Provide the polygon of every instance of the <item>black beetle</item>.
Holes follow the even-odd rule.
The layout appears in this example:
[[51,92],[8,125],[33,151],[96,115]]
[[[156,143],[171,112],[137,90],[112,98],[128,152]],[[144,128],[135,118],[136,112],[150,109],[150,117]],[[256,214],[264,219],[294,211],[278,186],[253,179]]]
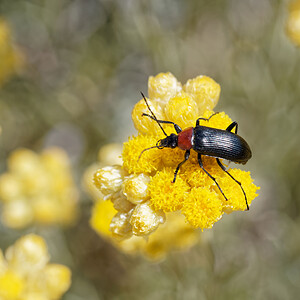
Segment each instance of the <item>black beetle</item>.
[[[198,162],[203,171],[213,180],[226,200],[228,200],[216,180],[203,166],[201,155],[215,157],[218,164],[236,183],[238,183],[245,197],[247,209],[249,211],[249,207],[246,194],[240,182],[235,179],[226,169],[224,165],[221,163],[220,158],[228,160],[237,163],[246,164],[252,155],[249,145],[244,139],[237,134],[238,126],[237,122],[231,123],[225,130],[208,127],[200,125],[200,120],[208,121],[219,112],[213,114],[208,118],[198,118],[196,121],[196,127],[190,127],[183,130],[176,124],[174,122],[162,120],[158,120],[152,111],[143,93],[141,92],[144,100],[151,114],[151,115],[143,113],[142,116],[146,116],[156,121],[165,135],[166,135],[166,138],[159,140],[155,146],[143,150],[138,158],[140,158],[144,151],[155,148],[162,149],[166,147],[173,148],[179,147],[180,149],[185,150],[184,160],[178,164],[174,174],[173,184],[175,182],[177,174],[182,164],[186,162],[190,155],[190,150],[192,149],[198,153]],[[173,134],[167,135],[161,124],[172,124],[174,127],[177,134]],[[235,129],[234,133],[231,131]]]

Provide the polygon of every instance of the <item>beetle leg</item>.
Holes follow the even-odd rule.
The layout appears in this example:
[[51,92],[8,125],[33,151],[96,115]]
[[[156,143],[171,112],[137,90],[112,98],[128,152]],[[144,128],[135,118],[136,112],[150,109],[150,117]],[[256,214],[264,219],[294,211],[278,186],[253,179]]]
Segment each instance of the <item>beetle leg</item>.
[[181,132],[182,130],[178,125],[173,122],[169,121],[155,119],[154,117],[145,113],[143,113],[142,116],[146,116],[158,122],[159,123],[168,124],[172,124],[174,127],[177,133],[177,134]]
[[180,168],[189,158],[190,154],[190,150],[187,150],[185,153],[184,160],[178,164],[177,168],[176,169],[174,174],[174,178],[172,182],[175,183],[176,177],[178,172]]
[[238,183],[244,195],[246,203],[247,209],[248,211],[249,209],[249,207],[246,194],[241,184],[241,182],[240,182],[233,177],[226,169],[224,165],[223,165],[219,159],[220,158],[216,158],[218,164],[222,169],[225,172],[237,183]]
[[224,197],[226,201],[228,200],[224,193],[223,192],[221,188],[214,177],[206,170],[205,169],[203,166],[202,159],[201,160],[201,155],[202,154],[198,153],[198,162],[203,171],[214,181],[220,191]]
[[226,128],[226,132],[227,131],[231,132],[234,127],[235,129],[235,134],[237,134],[238,128],[238,123],[237,122],[233,122]]
[[214,113],[208,118],[203,118],[201,117],[196,120],[196,126],[199,126],[200,124],[200,120],[208,121],[215,115],[219,113],[220,112],[216,112]]

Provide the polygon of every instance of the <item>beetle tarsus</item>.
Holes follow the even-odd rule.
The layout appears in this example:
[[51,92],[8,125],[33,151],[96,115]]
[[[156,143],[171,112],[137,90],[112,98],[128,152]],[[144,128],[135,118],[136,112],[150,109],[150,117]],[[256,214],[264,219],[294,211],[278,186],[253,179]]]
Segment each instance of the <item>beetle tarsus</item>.
[[226,128],[226,132],[227,131],[231,132],[234,127],[235,129],[235,134],[237,134],[238,128],[238,123],[237,122],[233,122]]
[[201,117],[196,120],[196,126],[199,126],[200,124],[200,120],[208,121],[214,116],[217,114],[219,114],[219,112],[216,112],[212,114],[209,118],[205,118]]

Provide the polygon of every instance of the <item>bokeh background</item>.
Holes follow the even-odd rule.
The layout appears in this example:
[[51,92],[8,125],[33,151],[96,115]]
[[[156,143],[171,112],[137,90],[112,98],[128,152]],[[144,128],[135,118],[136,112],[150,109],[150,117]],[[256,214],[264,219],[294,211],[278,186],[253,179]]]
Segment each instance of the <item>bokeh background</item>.
[[[0,225],[0,247],[4,250],[22,235],[32,232],[42,235],[47,241],[53,262],[65,264],[72,269],[72,286],[63,299],[241,299],[295,299],[299,297],[300,267],[300,175],[300,49],[295,46],[286,34],[285,26],[288,15],[288,0],[217,0],[213,1],[195,0],[182,1],[160,0],[147,1],[127,0],[54,0],[50,1],[0,0],[0,15],[11,33],[11,45],[18,56],[9,70],[3,57],[0,62],[1,71],[0,106],[0,173],[7,171],[7,159],[13,150],[23,147],[39,152],[50,146],[59,146],[67,152],[71,161],[73,177],[80,192],[80,217],[74,226],[65,228],[58,226],[33,226],[16,230]],[[221,97],[216,110],[224,111],[239,123],[239,132],[251,145],[253,156],[244,169],[250,170],[255,182],[261,189],[249,212],[236,213],[225,217],[210,230],[205,230],[198,245],[184,252],[172,252],[164,261],[153,263],[140,256],[132,256],[122,253],[96,234],[88,225],[93,200],[82,188],[82,176],[87,167],[95,161],[100,147],[111,142],[121,143],[135,133],[130,116],[133,106],[140,98],[140,91],[147,93],[148,76],[171,71],[182,82],[201,74],[210,76],[221,85]]]

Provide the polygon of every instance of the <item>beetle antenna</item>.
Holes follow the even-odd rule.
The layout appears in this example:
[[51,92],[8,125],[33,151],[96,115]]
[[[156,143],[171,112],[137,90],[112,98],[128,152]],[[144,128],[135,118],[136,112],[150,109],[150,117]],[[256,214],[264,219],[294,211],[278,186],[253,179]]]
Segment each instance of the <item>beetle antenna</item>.
[[166,136],[168,136],[165,131],[161,125],[158,121],[155,115],[152,111],[146,99],[146,98],[142,92],[141,93],[141,94],[148,108],[148,109],[152,115],[154,119],[157,123],[165,135]]
[[159,150],[159,147],[157,146],[154,146],[147,148],[143,150],[140,154],[138,158],[138,162],[139,161],[141,157],[144,152],[151,149],[158,148]]

